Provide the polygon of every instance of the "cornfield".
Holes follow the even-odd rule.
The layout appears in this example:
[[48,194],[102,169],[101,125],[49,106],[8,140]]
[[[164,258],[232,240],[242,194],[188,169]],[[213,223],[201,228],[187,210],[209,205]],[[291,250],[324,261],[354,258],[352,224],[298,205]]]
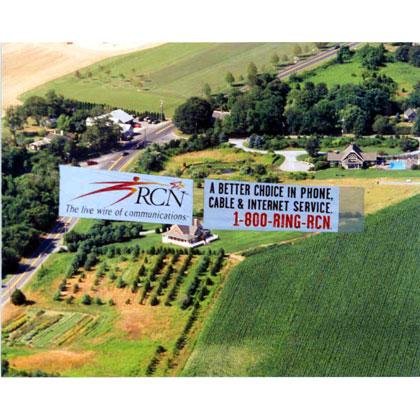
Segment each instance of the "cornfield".
[[194,351],[182,373],[188,376],[420,376],[420,194],[400,203],[367,217],[364,232],[351,234],[321,234],[287,245],[279,246],[249,257],[232,270],[212,313],[207,321]]

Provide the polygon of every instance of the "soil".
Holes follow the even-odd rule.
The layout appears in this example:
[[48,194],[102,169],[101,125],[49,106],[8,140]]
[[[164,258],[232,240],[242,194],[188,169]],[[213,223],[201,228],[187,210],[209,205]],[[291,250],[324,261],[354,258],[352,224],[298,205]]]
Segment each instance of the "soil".
[[20,104],[18,97],[25,92],[99,61],[113,56],[149,48],[160,45],[156,43],[130,43],[126,44],[110,43],[4,43],[2,47],[2,112],[10,105]]
[[20,356],[9,360],[11,367],[21,370],[41,370],[50,373],[62,372],[68,369],[73,369],[81,367],[85,364],[93,360],[95,353],[94,351],[80,351],[58,350],[54,350],[26,356]]

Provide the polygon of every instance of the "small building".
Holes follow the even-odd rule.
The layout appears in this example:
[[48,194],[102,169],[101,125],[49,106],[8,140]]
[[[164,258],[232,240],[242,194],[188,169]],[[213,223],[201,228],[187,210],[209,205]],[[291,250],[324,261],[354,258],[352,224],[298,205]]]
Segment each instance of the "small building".
[[51,140],[44,137],[43,139],[29,144],[28,147],[30,149],[36,151],[41,150],[45,148],[50,144]]
[[408,121],[413,122],[415,119],[417,115],[417,111],[410,108],[404,112],[404,116]]
[[170,229],[162,234],[162,243],[168,243],[181,246],[187,248],[194,248],[202,245],[206,245],[211,242],[218,239],[218,235],[213,235],[208,229],[204,229],[202,225],[198,219],[194,218],[193,221],[193,225],[190,226],[173,224]]
[[230,112],[220,111],[215,110],[212,114],[212,118],[214,121],[217,120],[223,120],[228,116],[230,115]]
[[[28,145],[29,149],[37,151],[43,149],[49,145],[55,136],[64,136],[64,134],[63,130],[61,130],[59,135],[55,130],[54,132],[50,132],[41,139],[41,140],[31,143]],[[74,135],[71,133],[66,135],[67,139],[72,139]]]
[[41,120],[40,125],[45,128],[55,128],[57,123],[57,118],[55,117],[48,117]]
[[353,141],[342,153],[338,151],[332,152],[327,152],[327,161],[330,163],[335,163],[340,164],[343,168],[348,169],[359,169],[363,167],[371,166],[377,164],[378,157],[376,152],[370,152],[364,153]]

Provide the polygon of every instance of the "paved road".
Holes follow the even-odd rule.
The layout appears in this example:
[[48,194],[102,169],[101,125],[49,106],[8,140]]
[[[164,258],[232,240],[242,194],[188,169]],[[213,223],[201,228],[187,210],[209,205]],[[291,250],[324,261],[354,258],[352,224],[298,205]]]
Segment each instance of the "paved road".
[[[339,49],[328,49],[330,50],[323,51],[308,59],[297,63],[287,67],[278,72],[279,79],[283,79],[289,76],[294,73],[301,71],[322,61],[332,57],[336,55]],[[353,47],[359,44],[358,42],[347,42],[338,45]]]
[[[6,285],[2,285],[2,304],[7,303],[12,292],[17,288],[21,289],[31,278],[36,271],[46,260],[49,256],[58,249],[65,233],[69,231],[80,219],[74,218],[59,218],[51,231],[42,242],[39,247],[31,257],[25,259],[24,263],[20,265],[18,273],[11,278]],[[139,151],[137,148],[138,143],[144,139],[144,132],[138,138],[124,145],[123,148],[128,154],[123,156],[121,151],[103,156],[97,159],[98,165],[92,168],[105,169],[117,171],[121,170],[124,166],[132,160]],[[147,144],[167,142],[173,137],[174,125],[170,121],[147,128],[146,139]]]
[[[292,172],[302,171],[305,172],[309,171],[311,169],[312,165],[306,162],[297,160],[297,156],[307,153],[304,151],[284,151],[280,150],[278,151],[274,151],[275,154],[282,155],[285,157],[285,161],[280,165],[279,169],[283,171]],[[243,145],[243,143],[248,139],[230,139],[229,143],[233,144],[234,146],[243,150],[247,152],[264,154],[268,154],[268,151],[256,149],[252,149]]]

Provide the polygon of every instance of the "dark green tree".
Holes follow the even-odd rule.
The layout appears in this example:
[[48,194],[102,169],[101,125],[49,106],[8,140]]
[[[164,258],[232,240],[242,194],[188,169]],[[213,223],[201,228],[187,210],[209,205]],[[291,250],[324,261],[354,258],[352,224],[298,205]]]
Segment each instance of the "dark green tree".
[[27,302],[26,297],[23,292],[19,289],[15,289],[12,294],[11,296],[11,300],[12,304],[18,306],[23,305]]
[[305,149],[308,154],[312,157],[316,157],[321,147],[321,143],[320,139],[315,137],[312,137],[308,139],[305,144]]
[[190,134],[197,133],[210,127],[211,124],[212,110],[211,104],[205,99],[197,97],[191,97],[183,104],[176,109],[174,115],[174,123],[183,133]]
[[9,130],[12,135],[13,139],[16,140],[16,134],[17,130],[22,129],[26,121],[25,113],[22,106],[14,106],[12,105],[6,109],[6,114],[4,120],[5,125]]

